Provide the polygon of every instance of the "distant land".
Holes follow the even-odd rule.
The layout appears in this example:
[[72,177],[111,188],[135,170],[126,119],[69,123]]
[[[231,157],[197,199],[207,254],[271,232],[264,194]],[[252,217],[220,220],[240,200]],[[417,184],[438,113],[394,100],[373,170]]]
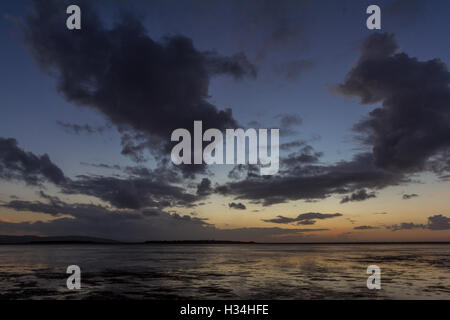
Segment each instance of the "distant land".
[[78,236],[56,236],[52,237],[30,236],[18,236],[0,235],[0,244],[56,244],[60,243],[77,244],[114,244],[119,242],[112,240],[92,237]]
[[248,244],[256,242],[225,241],[219,240],[194,240],[156,241],[134,242],[124,242],[108,239],[91,237],[81,236],[55,236],[51,237],[39,236],[20,236],[0,235],[0,244]]
[[344,244],[353,245],[388,244],[450,244],[450,242],[296,242],[285,243],[281,242],[271,243],[266,242],[242,241],[212,240],[169,240],[137,242],[123,242],[109,239],[81,236],[53,236],[49,237],[43,236],[33,236],[29,235],[23,236],[0,235],[0,245],[17,244],[29,245],[38,244],[97,244],[120,245],[146,244],[150,245],[155,244],[165,244],[169,245],[178,244],[238,244],[247,244],[280,245],[326,245],[335,244],[346,245]]
[[146,241],[145,244],[256,244],[256,242],[252,241],[247,242],[239,241],[235,241],[215,240],[176,240],[172,241]]

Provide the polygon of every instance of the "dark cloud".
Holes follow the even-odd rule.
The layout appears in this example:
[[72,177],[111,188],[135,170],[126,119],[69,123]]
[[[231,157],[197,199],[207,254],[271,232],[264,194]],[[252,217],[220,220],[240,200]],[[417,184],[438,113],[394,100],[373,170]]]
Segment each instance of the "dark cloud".
[[368,230],[379,229],[379,227],[373,226],[364,225],[362,226],[358,226],[353,228],[353,229],[358,230]]
[[[12,201],[1,206],[21,212],[37,212],[51,215],[56,218],[49,221],[25,222],[15,223],[0,221],[0,234],[36,234],[50,236],[76,235],[107,238],[116,240],[127,241],[166,240],[203,240],[207,239],[224,240],[257,241],[270,241],[275,242],[280,240],[279,236],[299,236],[305,233],[324,231],[328,229],[316,229],[296,228],[292,229],[272,228],[255,228],[219,229],[208,223],[206,219],[182,215],[174,212],[170,213],[162,211],[145,209],[141,211],[137,210],[125,211],[112,209],[104,206],[89,204],[68,204],[54,197],[53,199],[40,202]],[[68,215],[71,217],[59,217],[62,215]]]
[[210,74],[211,75],[227,74],[232,76],[236,79],[241,79],[248,76],[255,78],[257,74],[256,68],[248,61],[244,53],[240,52],[230,57],[225,57],[217,55],[217,53],[213,52],[208,52],[206,64]]
[[[286,157],[281,159],[281,165],[285,167],[292,168],[304,164],[308,164],[317,163],[324,153],[315,151],[310,145],[305,144],[295,152],[291,153]],[[292,149],[295,143],[294,141],[291,145],[287,145]],[[282,149],[287,147],[282,145]]]
[[421,229],[425,229],[426,227],[425,225],[421,224],[417,224],[410,222],[402,222],[402,223],[389,226],[386,226],[386,228],[391,230],[394,231],[402,230]]
[[193,206],[195,202],[201,199],[200,196],[185,192],[184,188],[170,184],[156,173],[138,177],[112,177],[95,175],[95,176],[82,175],[78,176],[76,180],[70,180],[62,187],[61,191],[66,194],[81,194],[95,197],[107,202],[118,208],[131,209],[139,209],[148,207],[161,208],[172,206]]
[[228,173],[228,178],[235,180],[239,180],[245,178],[255,177],[259,176],[259,169],[257,165],[248,164],[244,165],[243,164],[239,164],[239,165],[234,166],[232,170]]
[[[157,155],[166,155],[169,148],[170,136],[172,131],[177,128],[192,128],[194,120],[202,120],[204,128],[216,128],[221,129],[237,127],[230,109],[220,110],[206,100],[210,97],[208,91],[211,77],[218,75],[229,75],[237,79],[247,76],[255,76],[256,70],[241,52],[228,58],[213,51],[200,51],[195,48],[191,39],[180,35],[168,36],[158,42],[150,38],[141,21],[131,14],[121,14],[119,19],[110,29],[105,26],[89,2],[85,1],[71,1],[70,5],[80,3],[83,10],[83,28],[75,32],[65,29],[65,9],[69,1],[35,1],[33,10],[28,16],[25,29],[26,42],[36,60],[44,71],[56,76],[58,89],[68,101],[81,106],[87,106],[98,110],[123,133],[123,154],[132,156],[136,160],[142,160],[142,150],[147,149]],[[189,166],[190,171],[195,167],[200,170],[203,166]]]
[[416,197],[420,196],[416,194],[405,194],[401,197],[405,200],[408,200],[415,197]]
[[141,218],[139,213],[135,212],[132,213],[115,210],[99,205],[75,203],[76,204],[69,204],[62,201],[56,197],[50,197],[44,194],[44,199],[47,199],[47,203],[39,201],[31,202],[33,201],[27,201],[15,200],[0,206],[18,211],[23,211],[47,214],[54,216],[68,215],[75,218],[101,222],[103,218],[106,220],[112,217],[116,218],[131,219],[137,219]]
[[275,218],[271,219],[263,219],[264,222],[284,224],[292,223],[296,223],[298,225],[310,225],[315,224],[315,220],[319,219],[320,220],[343,216],[342,215],[341,213],[327,214],[311,212],[307,213],[300,214],[295,218],[291,218],[285,217],[280,215]]
[[211,194],[213,191],[212,187],[211,186],[211,180],[210,180],[207,178],[203,178],[197,187],[197,194],[203,196]]
[[[207,229],[208,224],[202,219],[160,212],[145,210],[143,212],[131,211],[124,212],[97,205],[85,204],[50,203],[18,201],[14,201],[2,206],[19,211],[28,211],[49,214],[59,218],[49,221],[44,221],[14,223],[0,222],[0,233],[34,233],[51,236],[60,235],[70,235],[99,236],[116,240],[131,241],[143,241],[157,237],[161,239],[168,239],[177,237],[177,233],[186,235],[192,232],[191,237],[196,232]],[[68,215],[71,217],[58,217],[61,215]]]
[[440,215],[429,216],[428,221],[427,228],[431,230],[450,230],[450,218],[439,214]]
[[[250,176],[237,181],[227,183],[216,189],[219,193],[268,205],[294,200],[313,200],[322,199],[334,194],[345,194],[363,189],[375,190],[409,181],[408,175],[425,169],[427,162],[433,161],[434,167],[445,171],[446,166],[437,165],[449,160],[442,156],[450,146],[450,87],[450,75],[445,64],[437,59],[422,62],[403,53],[398,53],[398,45],[393,35],[384,33],[374,33],[364,40],[360,48],[360,58],[348,74],[345,82],[337,87],[338,92],[350,97],[358,96],[363,104],[381,103],[381,107],[376,108],[370,112],[368,117],[357,124],[354,130],[363,135],[365,143],[372,148],[371,152],[358,154],[351,160],[327,166],[319,165],[303,165],[301,158],[281,159],[283,167],[277,176],[263,178]],[[318,155],[310,160],[317,160]]]
[[41,190],[37,193],[41,198],[42,198],[46,200],[50,203],[56,205],[64,204],[63,203],[59,198],[60,197],[50,195]]
[[405,222],[389,226],[385,227],[393,231],[404,230],[421,229],[425,229],[435,231],[446,230],[450,230],[450,218],[447,217],[440,214],[428,217],[428,221],[427,224],[418,224],[411,222]]
[[130,178],[135,179],[135,178],[148,179],[156,181],[160,181],[165,184],[178,183],[184,182],[179,172],[172,167],[167,166],[167,164],[160,163],[162,164],[154,169],[148,168],[142,165],[130,166],[122,166],[115,164],[95,163],[91,163],[81,162],[80,165],[101,169],[112,170],[119,171],[119,173],[115,173],[113,177],[121,177],[126,179]]
[[97,133],[102,133],[109,127],[105,126],[97,126],[95,127],[88,124],[81,125],[77,124],[69,123],[67,122],[57,121],[57,124],[61,127],[68,133],[74,134],[78,135],[82,133],[92,134]]
[[159,153],[162,147],[160,143],[156,142],[152,143],[147,139],[144,134],[140,133],[132,133],[124,132],[124,130],[120,130],[122,133],[121,141],[122,147],[121,154],[130,158],[134,161],[138,163],[146,162],[148,160],[144,153],[146,149],[149,145],[153,145],[154,149],[154,153]]
[[239,202],[239,203],[232,202],[228,204],[229,208],[239,210],[245,210],[246,208],[247,207],[243,204]]
[[244,199],[259,203],[267,206],[294,200],[314,200],[326,198],[333,194],[344,194],[365,188],[378,189],[408,181],[402,174],[381,169],[376,167],[371,154],[357,154],[351,161],[342,161],[334,165],[327,166],[321,165],[302,165],[302,163],[296,163],[289,167],[281,170],[278,175],[265,177],[248,175],[240,180],[226,183],[216,188],[216,192],[224,195],[233,196],[237,199]]
[[344,83],[338,86],[338,91],[347,96],[360,98],[362,104],[368,104],[381,103],[381,107],[376,108],[370,112],[368,117],[357,124],[354,129],[365,136],[365,142],[372,147],[375,163],[378,167],[395,170],[406,171],[422,170],[429,159],[450,147],[450,87],[450,75],[444,62],[438,59],[423,61],[398,52],[398,47],[394,35],[385,33],[374,33],[365,40],[360,49],[360,58],[356,65],[349,73]]
[[[142,166],[128,166],[124,167],[105,165],[94,165],[98,167],[121,170],[123,175],[119,176],[85,175],[79,175],[74,179],[66,177],[60,168],[53,164],[47,155],[39,156],[23,150],[18,147],[18,142],[14,139],[6,139],[0,138],[0,178],[8,180],[21,180],[31,185],[40,185],[46,182],[51,182],[58,186],[63,194],[79,194],[92,196],[107,202],[117,208],[125,209],[160,208],[172,206],[181,206],[192,207],[196,201],[201,200],[211,193],[211,182],[205,178],[199,185],[198,194],[187,193],[184,188],[173,184],[181,182],[181,178],[178,172],[166,166],[162,166],[152,170]],[[20,206],[21,202],[16,200],[15,205]],[[41,193],[44,198],[49,199]]]
[[306,145],[306,142],[302,140],[297,140],[293,141],[287,142],[280,144],[280,150],[284,151],[288,151],[294,148],[298,148],[302,147]]
[[362,201],[372,198],[376,198],[376,194],[377,193],[373,192],[368,193],[366,189],[362,189],[357,191],[356,192],[351,194],[350,196],[346,196],[342,199],[340,203],[345,203],[349,202]]
[[450,149],[448,149],[432,157],[432,158],[427,164],[427,169],[433,172],[437,175],[438,175],[440,179],[445,181],[447,178],[449,172],[450,174]]
[[0,137],[0,178],[7,180],[21,180],[30,185],[39,185],[45,182],[50,182],[58,185],[64,183],[66,179],[62,170],[52,162],[47,154],[39,156],[31,152],[26,152],[18,146],[17,140],[11,138],[7,139]]
[[159,216],[161,213],[161,211],[154,209],[146,209],[142,210],[142,215],[147,216]]

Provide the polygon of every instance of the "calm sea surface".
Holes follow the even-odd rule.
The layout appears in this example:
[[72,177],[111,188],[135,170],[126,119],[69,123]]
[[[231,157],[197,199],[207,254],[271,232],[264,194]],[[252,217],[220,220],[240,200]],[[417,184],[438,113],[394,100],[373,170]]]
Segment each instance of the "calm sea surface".
[[[0,245],[0,299],[185,299],[402,299],[450,299],[450,245],[406,245],[29,245]],[[78,291],[69,291],[66,286],[66,267],[73,264],[80,266],[82,288]],[[368,290],[366,286],[366,269],[373,263],[381,268],[381,290]]]

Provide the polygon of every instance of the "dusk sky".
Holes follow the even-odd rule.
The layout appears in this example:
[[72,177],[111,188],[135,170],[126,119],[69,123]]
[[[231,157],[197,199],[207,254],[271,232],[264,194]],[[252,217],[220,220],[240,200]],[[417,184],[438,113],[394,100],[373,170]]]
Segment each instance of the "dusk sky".
[[[209,239],[275,242],[417,241],[450,241],[450,37],[450,2],[442,0],[336,1],[210,1],[205,0],[161,1],[28,1],[0,2],[0,234],[81,235],[128,241]],[[205,128],[280,128],[280,171],[273,176],[261,176],[257,165],[173,165],[170,159],[171,132],[179,127],[192,131],[194,120],[202,120]],[[66,7],[76,3],[81,9],[81,30],[66,29]],[[373,3],[381,7],[382,30],[368,30],[366,8]]]

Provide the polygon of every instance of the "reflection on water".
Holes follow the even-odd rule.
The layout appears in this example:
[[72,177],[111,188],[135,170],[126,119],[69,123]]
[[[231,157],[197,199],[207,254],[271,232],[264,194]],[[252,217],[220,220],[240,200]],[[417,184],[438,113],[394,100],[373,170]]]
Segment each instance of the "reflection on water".
[[[423,298],[450,299],[450,245],[421,245],[32,245],[28,246],[10,245],[0,246],[0,299],[185,299],[373,299],[419,299]],[[82,271],[82,290],[70,292],[66,287],[66,267],[73,264],[79,265]],[[378,265],[382,272],[382,290],[368,290],[366,286],[366,267],[372,264]]]

